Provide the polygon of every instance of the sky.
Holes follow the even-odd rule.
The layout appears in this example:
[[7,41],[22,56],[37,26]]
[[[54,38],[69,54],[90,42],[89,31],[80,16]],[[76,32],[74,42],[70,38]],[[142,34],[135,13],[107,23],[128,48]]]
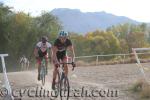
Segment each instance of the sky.
[[29,13],[34,16],[40,15],[41,11],[50,11],[56,8],[63,8],[78,9],[82,11],[83,12],[96,12],[105,11],[105,12],[120,16],[125,16],[137,21],[144,22],[150,22],[150,11],[149,13],[150,5],[150,0],[0,0],[0,2],[2,2],[6,5],[10,6],[14,8],[13,10],[16,11],[23,11],[27,13]]

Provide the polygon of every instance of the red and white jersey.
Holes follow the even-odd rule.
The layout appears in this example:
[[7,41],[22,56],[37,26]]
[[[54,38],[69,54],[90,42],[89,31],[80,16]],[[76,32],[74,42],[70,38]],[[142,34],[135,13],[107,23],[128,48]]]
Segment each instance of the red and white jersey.
[[41,49],[42,52],[45,52],[46,50],[51,48],[53,46],[48,42],[44,43],[40,42],[39,41],[36,45],[37,48]]

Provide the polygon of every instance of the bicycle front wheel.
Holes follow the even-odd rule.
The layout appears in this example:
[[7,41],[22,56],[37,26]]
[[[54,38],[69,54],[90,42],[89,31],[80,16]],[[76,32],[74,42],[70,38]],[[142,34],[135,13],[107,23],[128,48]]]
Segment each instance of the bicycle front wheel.
[[61,100],[68,100],[69,99],[69,95],[70,87],[68,77],[65,76],[64,78],[61,78],[60,87],[60,96]]
[[60,92],[60,75],[58,71],[56,75],[55,86],[54,85],[55,90],[54,88],[55,93],[54,97],[58,97]]

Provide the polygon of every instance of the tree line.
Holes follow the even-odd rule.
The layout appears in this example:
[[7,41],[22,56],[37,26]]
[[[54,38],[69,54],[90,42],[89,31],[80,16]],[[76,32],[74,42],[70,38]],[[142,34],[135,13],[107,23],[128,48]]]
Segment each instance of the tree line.
[[73,33],[71,36],[76,47],[75,49],[77,56],[86,55],[93,55],[110,54],[128,53],[130,53],[132,52],[132,48],[139,48],[146,47],[150,47],[150,28],[146,23],[142,23],[135,25],[136,24],[127,23],[123,23],[125,24],[121,24],[114,26],[112,26],[108,28],[104,31],[105,30],[100,30],[100,29],[93,32],[90,32],[84,35],[81,35]]
[[9,55],[10,56],[6,58],[8,62],[8,67],[9,65],[11,69],[14,69],[17,65],[19,61],[18,60],[22,55],[26,55],[29,59],[33,59],[33,50],[35,46],[35,45],[44,34],[46,36],[50,39],[48,40],[54,41],[54,40],[56,37],[58,32],[62,27],[60,23],[57,18],[50,13],[46,12],[43,12],[40,16],[34,17],[33,17],[29,14],[27,14],[23,12],[13,12],[10,7],[7,6],[1,3],[0,6],[0,54],[8,53]]
[[[10,57],[7,57],[7,63],[10,69],[14,69],[17,66],[19,57],[23,56],[21,55],[26,55],[30,60],[34,59],[33,52],[33,50],[35,45],[39,40],[41,36],[46,35],[49,39],[52,44],[57,37],[57,33],[62,29],[63,29],[62,25],[57,17],[52,15],[50,12],[42,12],[41,15],[34,17],[29,14],[27,14],[23,12],[15,12],[11,10],[11,7],[9,7],[1,3],[0,6],[0,54],[4,53],[8,53]],[[70,37],[75,47],[75,51],[76,55],[77,56],[104,54],[127,53],[131,53],[131,48],[136,47],[149,47],[150,45],[150,30],[147,24],[143,23],[137,24],[124,23],[124,24],[115,25],[110,27],[105,30],[94,30],[96,31],[86,33],[85,35],[77,33],[69,32]]]

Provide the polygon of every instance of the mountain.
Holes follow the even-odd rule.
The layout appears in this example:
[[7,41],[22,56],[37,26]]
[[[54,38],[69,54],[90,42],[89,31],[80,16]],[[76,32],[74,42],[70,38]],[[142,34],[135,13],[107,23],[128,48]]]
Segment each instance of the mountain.
[[113,25],[121,24],[124,23],[128,23],[126,22],[137,24],[138,22],[136,21],[123,16],[117,16],[109,13],[103,12],[85,12],[87,13],[82,12],[78,9],[59,8],[58,9],[54,9],[50,12],[54,15],[57,16],[60,21],[62,24],[64,28],[64,30],[74,32],[80,33],[84,33],[96,30],[97,29],[105,29]]

